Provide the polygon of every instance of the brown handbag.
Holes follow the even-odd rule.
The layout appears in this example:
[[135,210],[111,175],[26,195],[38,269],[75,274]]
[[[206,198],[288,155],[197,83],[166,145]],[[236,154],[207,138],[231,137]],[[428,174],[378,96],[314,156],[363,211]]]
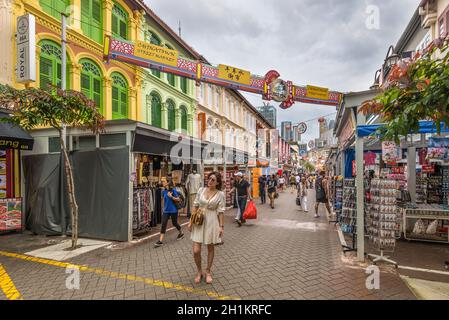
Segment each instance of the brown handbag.
[[217,193],[217,192],[208,200],[208,204],[206,206],[202,207],[198,207],[196,211],[191,216],[190,220],[193,225],[198,225],[198,226],[202,225],[204,221],[204,217],[206,209],[210,202],[215,196]]

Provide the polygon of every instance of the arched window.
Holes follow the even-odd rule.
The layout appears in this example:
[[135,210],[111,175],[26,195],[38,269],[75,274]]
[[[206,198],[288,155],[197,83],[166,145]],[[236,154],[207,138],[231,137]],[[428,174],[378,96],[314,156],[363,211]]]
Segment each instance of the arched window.
[[167,100],[167,105],[168,123],[168,129],[169,131],[173,131],[176,129],[175,112],[175,103],[171,100]]
[[70,4],[70,0],[40,0],[39,2],[41,6],[43,11],[49,14],[59,20],[61,19],[61,12],[65,13],[67,8]]
[[128,119],[128,84],[126,80],[122,75],[117,72],[113,72],[111,76],[112,80],[112,119]]
[[213,134],[213,121],[210,117],[207,121],[206,139],[206,140],[211,142],[215,142],[215,138]]
[[156,92],[152,92],[151,95],[152,99],[151,104],[151,124],[156,127],[161,128],[161,109],[162,105],[161,101],[162,101],[161,97]]
[[[159,37],[152,32],[153,31],[148,30],[145,34],[145,41],[158,46],[161,46],[162,43]],[[152,70],[152,74],[157,77],[160,78],[161,76],[161,72],[157,70]]]
[[220,128],[220,124],[217,120],[214,127],[214,134],[216,137],[216,143],[219,144],[223,144],[223,138],[222,133]]
[[129,20],[128,14],[119,4],[114,2],[114,6],[112,10],[112,35],[118,38],[120,38],[125,40],[127,39],[128,31],[128,18]]
[[180,108],[181,120],[181,128],[183,131],[187,131],[188,129],[187,109],[185,106],[181,106]]
[[[40,80],[39,87],[45,90],[49,90],[48,85],[52,85],[56,86],[61,87],[62,68],[62,53],[60,45],[52,41],[44,40],[38,43],[41,49],[39,60],[39,82]],[[69,88],[69,76],[66,79],[66,87]],[[67,74],[69,74],[68,69],[68,64],[67,67]],[[67,65],[69,60],[67,56]]]
[[99,43],[102,43],[103,38],[102,21],[102,0],[81,0],[81,28],[83,32],[86,36]]
[[100,69],[96,63],[89,59],[81,59],[80,64],[82,65],[81,78],[81,92],[87,97],[95,102],[97,108],[103,113],[102,96],[103,96],[102,89],[102,75]]

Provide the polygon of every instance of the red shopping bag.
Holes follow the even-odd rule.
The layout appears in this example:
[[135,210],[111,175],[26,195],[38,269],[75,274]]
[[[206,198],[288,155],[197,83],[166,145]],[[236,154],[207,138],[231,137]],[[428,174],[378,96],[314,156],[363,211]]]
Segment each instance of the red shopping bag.
[[248,202],[245,211],[243,215],[243,219],[246,220],[252,220],[257,219],[257,209],[253,201],[251,200],[249,201]]

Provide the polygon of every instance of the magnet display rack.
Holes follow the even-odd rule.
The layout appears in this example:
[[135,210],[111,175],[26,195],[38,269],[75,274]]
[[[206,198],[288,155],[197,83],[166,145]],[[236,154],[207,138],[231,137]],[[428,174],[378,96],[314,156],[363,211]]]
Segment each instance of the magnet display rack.
[[343,233],[352,235],[352,247],[347,246],[343,246],[343,252],[356,251],[356,239],[357,219],[356,196],[355,179],[345,179],[343,186],[343,200],[342,211],[339,220],[340,226]]
[[344,180],[342,176],[338,176],[332,180],[333,200],[333,207],[336,218],[337,219],[333,221],[329,221],[329,223],[333,223],[337,224],[341,215],[342,211],[343,203],[343,188]]
[[398,210],[397,205],[397,191],[399,186],[397,180],[387,179],[373,179],[371,185],[371,204],[369,213],[370,217],[370,225],[368,229],[369,239],[376,249],[380,251],[380,255],[369,254],[368,256],[373,259],[373,263],[384,262],[398,266],[396,262],[391,260],[386,256],[384,256],[384,252],[393,252],[396,244],[397,217],[396,214]]

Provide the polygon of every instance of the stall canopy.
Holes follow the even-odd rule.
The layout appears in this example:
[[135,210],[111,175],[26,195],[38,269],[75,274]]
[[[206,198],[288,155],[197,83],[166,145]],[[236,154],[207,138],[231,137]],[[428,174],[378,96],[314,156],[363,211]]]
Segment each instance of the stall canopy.
[[[27,150],[32,150],[34,141],[30,134],[23,129],[19,126],[4,122],[0,120],[0,150],[10,149]],[[4,118],[9,117],[9,114],[0,112],[0,118]]]
[[[387,124],[374,124],[372,125],[361,125],[357,126],[357,133],[358,137],[362,138],[365,137],[375,134],[378,129],[386,125]],[[431,121],[421,121],[419,124],[419,129],[418,133],[424,134],[431,133],[435,133],[437,132],[435,123]],[[441,132],[444,133],[449,133],[449,127],[446,127],[443,122],[441,125]]]

